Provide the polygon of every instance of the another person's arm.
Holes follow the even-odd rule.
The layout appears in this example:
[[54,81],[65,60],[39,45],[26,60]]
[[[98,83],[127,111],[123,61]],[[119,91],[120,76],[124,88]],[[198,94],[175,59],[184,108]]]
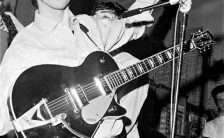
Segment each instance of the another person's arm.
[[[131,24],[135,22],[153,22],[154,20],[154,19],[151,14],[152,14],[152,11],[147,11],[137,15],[119,20],[114,20],[111,25],[110,35],[108,41],[107,39],[105,50],[108,51],[112,51],[120,47],[126,43],[131,40],[137,39],[142,36],[145,31],[145,27],[149,25],[150,24],[147,24],[139,26],[131,27],[127,27],[127,24]],[[128,10],[131,10],[148,6],[152,5],[158,2],[158,0],[136,0],[136,2],[132,4]]]

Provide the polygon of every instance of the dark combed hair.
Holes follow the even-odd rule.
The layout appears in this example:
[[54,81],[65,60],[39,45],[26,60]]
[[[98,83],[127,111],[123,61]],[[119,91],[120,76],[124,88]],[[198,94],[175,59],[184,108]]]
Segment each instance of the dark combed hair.
[[36,8],[38,8],[37,0],[31,0],[32,5]]
[[217,94],[224,92],[224,85],[220,85],[216,87],[212,90],[212,92],[211,93],[215,103],[217,104],[217,97],[216,99]]
[[97,11],[102,10],[109,10],[114,11],[116,16],[121,16],[119,15],[127,10],[122,6],[116,2],[100,2],[96,4],[95,5],[91,13],[91,15],[94,15]]

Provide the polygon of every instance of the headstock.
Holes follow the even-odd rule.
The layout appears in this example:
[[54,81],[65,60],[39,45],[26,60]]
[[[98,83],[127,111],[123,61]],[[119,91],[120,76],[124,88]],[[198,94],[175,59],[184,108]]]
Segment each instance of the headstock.
[[212,44],[215,44],[215,40],[214,42],[213,37],[211,34],[208,30],[204,31],[201,30],[197,31],[198,32],[192,34],[191,44],[193,44],[192,46],[197,49],[201,52],[208,50]]

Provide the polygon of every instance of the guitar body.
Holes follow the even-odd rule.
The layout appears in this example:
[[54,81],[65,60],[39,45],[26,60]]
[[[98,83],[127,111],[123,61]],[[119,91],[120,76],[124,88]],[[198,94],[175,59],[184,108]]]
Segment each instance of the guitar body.
[[[65,114],[66,116],[65,121],[68,126],[70,126],[75,134],[70,131],[62,124],[55,125],[50,124],[46,124],[42,126],[36,127],[29,129],[23,131],[26,137],[35,138],[51,138],[60,137],[66,138],[74,136],[81,137],[92,137],[94,134],[103,118],[114,116],[118,117],[123,115],[126,111],[115,102],[114,97],[115,91],[110,91],[107,95],[103,95],[96,98],[92,100],[87,104],[82,106],[80,110],[75,111],[73,105],[69,102],[69,99],[63,98],[68,95],[65,92],[65,88],[74,88],[77,86],[83,86],[83,90],[89,87],[88,83],[89,84],[93,84],[90,82],[94,82],[94,77],[99,76],[103,74],[107,74],[116,70],[118,70],[118,67],[113,59],[106,53],[97,51],[90,54],[85,60],[81,66],[77,67],[70,67],[55,65],[40,65],[32,67],[22,73],[17,80],[14,86],[12,94],[10,98],[11,102],[11,109],[14,115],[14,120],[18,119],[21,116],[40,102],[44,98],[50,103],[48,107],[55,106],[50,111],[51,115],[42,108],[40,108],[41,117],[38,117],[38,112],[34,113],[30,120],[23,119],[27,123],[32,126],[33,120],[45,121],[49,120],[59,114]],[[90,87],[89,91],[92,90],[93,94],[96,93],[102,93],[97,89],[92,89]]]

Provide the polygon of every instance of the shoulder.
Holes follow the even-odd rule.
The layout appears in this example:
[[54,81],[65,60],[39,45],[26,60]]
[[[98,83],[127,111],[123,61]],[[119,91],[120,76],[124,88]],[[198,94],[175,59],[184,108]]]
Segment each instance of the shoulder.
[[75,19],[80,23],[86,26],[89,26],[95,24],[95,22],[93,18],[94,17],[89,15],[83,14],[75,16]]
[[35,36],[38,32],[37,31],[39,30],[35,29],[34,23],[32,23],[30,24],[22,29],[22,30],[18,32],[18,33],[13,40],[11,44],[11,45],[15,45],[20,43],[24,43],[34,39],[36,39]]

